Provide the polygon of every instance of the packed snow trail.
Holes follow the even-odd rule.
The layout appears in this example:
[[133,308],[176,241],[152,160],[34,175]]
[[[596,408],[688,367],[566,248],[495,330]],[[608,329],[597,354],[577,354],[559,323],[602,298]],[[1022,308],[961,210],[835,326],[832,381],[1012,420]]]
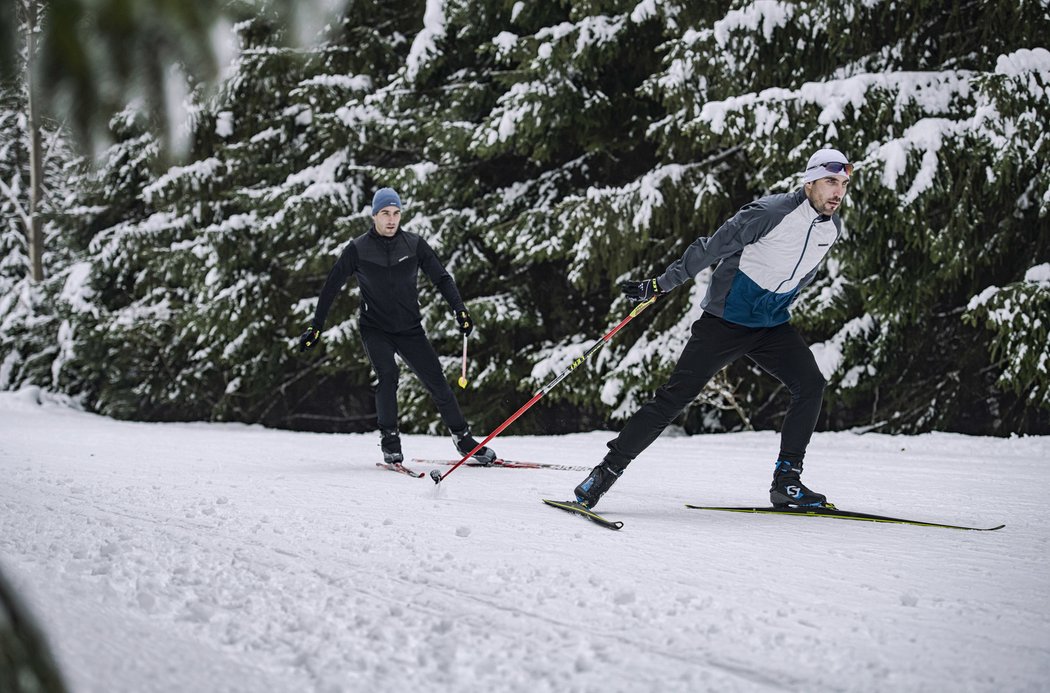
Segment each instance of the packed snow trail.
[[[242,425],[126,423],[72,411],[31,389],[0,396],[0,563],[46,631],[73,692],[212,691],[700,691],[1043,690],[1050,675],[1050,581],[1045,577],[1050,528],[1044,481],[1050,445],[1047,437],[996,439],[943,434],[908,437],[817,433],[807,460],[806,483],[843,508],[965,524],[1008,524],[993,533],[690,511],[683,504],[764,504],[778,438],[773,432],[661,438],[632,466],[597,509],[626,526],[617,533],[543,506],[539,498],[568,498],[583,472],[463,468],[440,485],[377,469],[378,436],[292,433]],[[500,436],[496,450],[509,459],[588,465],[601,460],[608,432],[544,437]],[[404,436],[406,458],[444,459],[455,454],[447,437]]]

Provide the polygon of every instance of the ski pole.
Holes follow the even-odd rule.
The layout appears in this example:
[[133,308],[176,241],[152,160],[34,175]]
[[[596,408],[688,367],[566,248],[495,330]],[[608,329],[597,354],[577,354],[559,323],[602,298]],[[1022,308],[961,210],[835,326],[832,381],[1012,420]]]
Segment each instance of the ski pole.
[[466,371],[467,367],[467,335],[464,335],[463,340],[462,369],[458,384],[463,389],[465,389],[467,385]]
[[576,359],[563,371],[533,395],[531,399],[493,431],[480,443],[446,472],[442,475],[439,470],[432,470],[430,474],[436,485],[453,472],[505,429],[572,372],[581,365],[592,355],[598,351],[622,328],[656,300],[657,296],[653,297],[637,305],[626,317],[604,336],[596,342],[580,357]]

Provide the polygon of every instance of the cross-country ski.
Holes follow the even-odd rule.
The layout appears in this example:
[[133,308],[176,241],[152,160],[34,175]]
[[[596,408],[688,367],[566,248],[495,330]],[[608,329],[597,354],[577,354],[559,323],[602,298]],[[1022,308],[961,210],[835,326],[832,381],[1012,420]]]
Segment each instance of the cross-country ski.
[[425,476],[425,473],[421,472],[417,472],[407,467],[400,463],[395,463],[375,462],[376,466],[385,469],[407,475],[416,478],[421,478]]
[[542,502],[551,507],[559,509],[586,519],[608,529],[618,530],[623,527],[623,522],[611,520],[597,513],[590,510],[583,505],[576,501],[560,501],[548,499],[542,499]]
[[686,504],[687,508],[694,509],[740,513],[778,515],[790,515],[804,517],[817,517],[846,520],[864,521],[880,523],[898,524],[979,531],[992,531],[1001,529],[1006,526],[1002,524],[989,527],[978,527],[888,516],[845,510],[834,507],[743,507],[705,506]]
[[[473,467],[486,467],[512,469],[545,469],[561,471],[589,471],[590,467],[579,465],[571,465],[515,460],[497,459],[490,462],[471,460],[464,462],[464,466]],[[460,460],[414,458],[412,463],[451,466],[457,464]]]

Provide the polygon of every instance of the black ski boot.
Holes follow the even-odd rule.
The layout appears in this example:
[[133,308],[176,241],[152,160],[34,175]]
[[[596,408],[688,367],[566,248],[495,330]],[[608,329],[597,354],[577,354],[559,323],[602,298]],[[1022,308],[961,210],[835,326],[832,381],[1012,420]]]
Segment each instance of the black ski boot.
[[[459,432],[453,431],[451,432],[454,443],[457,450],[461,455],[465,455],[469,453],[477,447],[478,443],[471,434],[469,428]],[[476,462],[482,465],[491,465],[497,458],[496,454],[491,448],[485,447],[481,447],[478,451],[474,453],[473,458]]]
[[388,464],[399,464],[403,463],[403,457],[398,429],[389,430],[385,429],[380,429],[381,433],[381,449],[383,453],[384,462]]
[[578,502],[588,508],[593,508],[600,499],[623,473],[623,469],[617,470],[604,461],[591,471],[587,478],[576,488],[574,492]]
[[770,490],[770,499],[773,507],[822,507],[827,505],[826,496],[812,491],[802,484],[800,477],[803,467],[802,462],[793,463],[786,460],[777,460],[772,483]]

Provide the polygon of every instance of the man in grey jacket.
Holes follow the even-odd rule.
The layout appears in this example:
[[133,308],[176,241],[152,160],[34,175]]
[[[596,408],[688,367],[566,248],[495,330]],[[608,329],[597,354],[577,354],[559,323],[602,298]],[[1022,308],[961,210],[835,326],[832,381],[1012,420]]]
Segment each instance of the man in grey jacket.
[[807,344],[789,322],[789,308],[802,289],[812,281],[825,255],[839,238],[842,224],[837,213],[845,196],[853,167],[840,151],[823,148],[810,157],[801,188],[791,193],[768,195],[743,207],[711,236],[698,239],[657,278],[620,283],[626,296],[641,302],[671,290],[717,262],[702,306],[705,314],[692,325],[692,334],[668,382],[628,420],[620,434],[608,444],[609,454],[574,491],[579,502],[592,509],[636,456],[645,450],[721,369],[745,355],[787,387],[792,397],[784,422],[770,493],[773,506],[825,506],[826,497],[807,488],[800,480],[806,449],[817,421],[826,383]]

